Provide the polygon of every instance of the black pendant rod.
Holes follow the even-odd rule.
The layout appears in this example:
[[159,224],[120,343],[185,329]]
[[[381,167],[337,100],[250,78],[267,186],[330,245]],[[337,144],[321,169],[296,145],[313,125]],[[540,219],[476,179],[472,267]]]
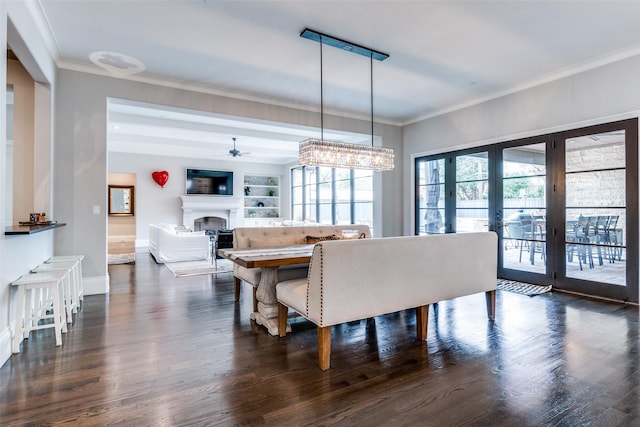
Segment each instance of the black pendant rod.
[[370,58],[370,84],[371,116],[371,145],[373,148],[374,144],[374,135],[373,104],[373,53],[371,53]]
[[324,126],[323,124],[324,120],[323,97],[323,40],[321,35],[320,38],[320,71],[321,93],[321,141],[324,141]]

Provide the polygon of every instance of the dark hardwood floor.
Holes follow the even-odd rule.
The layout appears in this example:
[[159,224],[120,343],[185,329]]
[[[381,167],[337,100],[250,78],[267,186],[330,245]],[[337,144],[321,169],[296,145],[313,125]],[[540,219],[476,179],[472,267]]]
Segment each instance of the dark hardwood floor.
[[496,323],[487,321],[484,294],[443,302],[430,311],[427,343],[415,341],[415,315],[408,311],[342,325],[333,330],[332,369],[322,372],[318,367],[315,329],[301,318],[293,319],[293,332],[285,338],[272,337],[250,321],[251,291],[245,286],[240,304],[233,302],[233,281],[230,274],[174,278],[166,267],[155,264],[147,253],[138,253],[137,264],[110,266],[111,294],[87,297],[73,325],[63,339],[63,347],[55,348],[52,329],[37,331],[22,345],[22,353],[13,355],[0,370],[0,425],[111,425],[142,426],[319,425],[380,426],[389,425],[568,426],[581,425],[614,426],[640,425],[640,353],[638,308],[581,298],[556,292],[533,297],[498,291]]

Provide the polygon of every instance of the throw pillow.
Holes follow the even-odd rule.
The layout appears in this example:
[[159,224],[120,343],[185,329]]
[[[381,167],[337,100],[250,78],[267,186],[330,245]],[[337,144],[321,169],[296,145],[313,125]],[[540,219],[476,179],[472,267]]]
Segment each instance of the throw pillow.
[[283,247],[292,246],[304,243],[303,242],[290,235],[285,236],[279,236],[265,237],[253,239],[249,239],[248,243],[250,248],[260,248]]
[[315,237],[317,236],[311,236],[307,235],[305,238],[305,242],[308,244],[314,244],[322,241],[333,240],[340,240],[340,237],[335,235],[323,236]]
[[175,229],[175,233],[178,234],[190,234],[193,232],[189,229]]

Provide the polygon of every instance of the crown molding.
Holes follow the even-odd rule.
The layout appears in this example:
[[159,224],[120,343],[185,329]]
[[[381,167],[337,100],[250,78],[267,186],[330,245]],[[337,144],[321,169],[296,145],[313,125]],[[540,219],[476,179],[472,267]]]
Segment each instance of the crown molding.
[[[152,75],[148,73],[141,73],[124,77],[115,77],[99,67],[89,64],[65,60],[57,62],[58,67],[62,69],[114,78],[119,78],[124,80],[172,88],[219,96],[251,102],[298,110],[320,113],[320,108],[315,106],[303,105],[296,103],[279,100],[270,99],[250,94],[228,91],[210,86],[205,86],[177,80],[169,79]],[[357,120],[370,121],[370,116],[329,109],[325,109],[325,114]],[[392,120],[382,119],[376,119],[374,123],[396,126],[401,126],[401,122]]]
[[586,61],[556,71],[547,75],[512,87],[471,101],[459,104],[424,115],[415,118],[401,123],[401,126],[405,126],[447,114],[467,108],[502,97],[536,87],[600,67],[627,59],[636,56],[640,54],[640,46],[635,46],[600,57],[594,60]]

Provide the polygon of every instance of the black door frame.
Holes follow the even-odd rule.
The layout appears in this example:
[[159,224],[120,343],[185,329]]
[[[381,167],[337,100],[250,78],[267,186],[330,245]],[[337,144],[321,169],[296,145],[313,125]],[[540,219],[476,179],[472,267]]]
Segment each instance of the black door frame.
[[[559,212],[552,218],[552,223],[548,224],[554,232],[554,248],[558,253],[553,271],[554,287],[567,291],[609,298],[613,300],[639,302],[638,267],[638,201],[638,119],[634,118],[555,133],[554,145],[555,163],[553,168],[556,190],[553,202]],[[625,130],[626,214],[626,234],[625,239],[626,261],[626,286],[621,286],[585,280],[566,276],[566,254],[565,239],[566,229],[565,206],[566,194],[565,171],[565,143],[567,139],[614,131]]]
[[[545,185],[546,189],[545,194],[545,202],[546,218],[554,215],[549,188],[552,188],[553,180],[549,165],[551,155],[550,150],[552,143],[549,135],[544,135],[524,138],[495,145],[495,163],[497,167],[494,183],[496,198],[495,202],[496,206],[496,231],[499,237],[499,248],[504,247],[504,228],[503,183],[503,150],[523,146],[541,144],[545,144],[545,152],[546,172]],[[498,277],[506,279],[541,285],[547,285],[551,284],[552,280],[551,268],[553,264],[553,260],[548,256],[549,252],[549,242],[547,238],[545,251],[547,255],[547,259],[545,273],[538,273],[527,271],[504,268],[504,254],[502,250],[498,250]]]
[[[502,205],[502,150],[523,145],[546,143],[546,191],[547,235],[546,247],[547,259],[546,273],[542,274],[503,268],[503,251],[498,251],[499,277],[536,284],[553,284],[556,289],[622,301],[639,302],[638,271],[638,209],[638,118],[628,119],[520,139],[462,150],[415,158],[415,234],[419,234],[419,189],[418,164],[423,161],[445,159],[445,233],[455,232],[456,213],[455,178],[455,160],[457,156],[487,151],[489,156],[489,230],[498,233],[500,245],[504,245]],[[625,129],[626,189],[626,255],[626,287],[566,277],[566,263],[565,234],[566,230],[565,205],[566,190],[565,185],[565,166],[564,141],[569,138]]]

